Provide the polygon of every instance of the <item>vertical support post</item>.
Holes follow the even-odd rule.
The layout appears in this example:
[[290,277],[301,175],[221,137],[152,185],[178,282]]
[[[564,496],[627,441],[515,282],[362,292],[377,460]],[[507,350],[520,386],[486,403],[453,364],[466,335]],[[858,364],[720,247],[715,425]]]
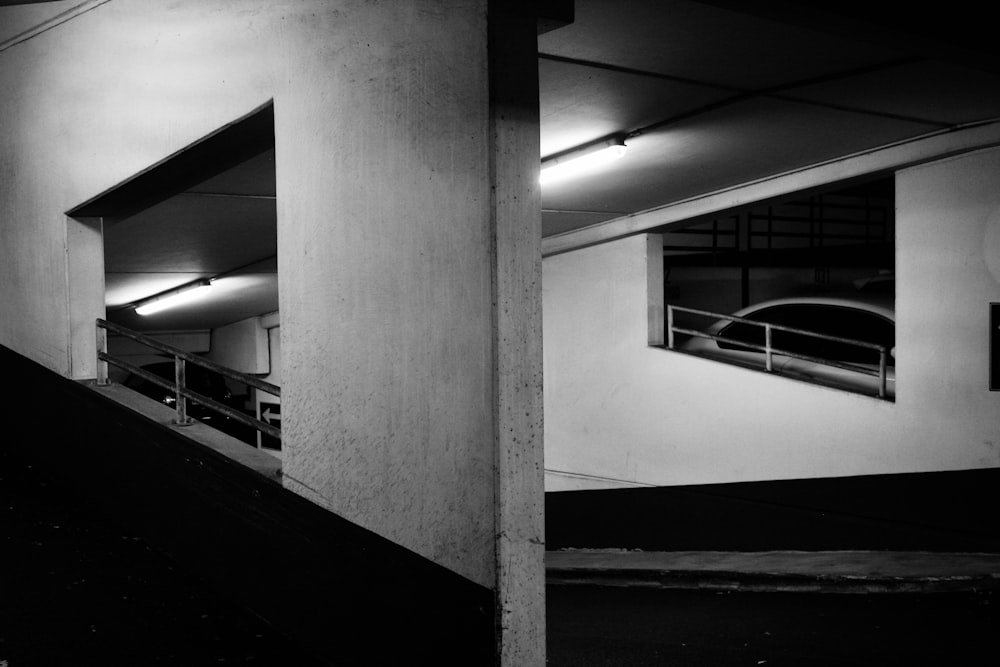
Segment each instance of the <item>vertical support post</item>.
[[96,338],[97,359],[96,363],[97,373],[96,381],[98,386],[106,386],[110,385],[108,363],[100,357],[107,354],[107,330],[95,320]]
[[880,355],[879,368],[879,392],[878,396],[881,398],[885,398],[887,393],[887,352],[884,347],[879,350]]
[[96,378],[98,373],[94,331],[95,319],[105,318],[105,283],[103,229],[103,218],[77,218],[66,217],[66,282],[69,348],[68,369],[71,377],[79,380]]
[[673,350],[674,348],[674,310],[672,305],[667,305],[667,342],[668,340],[667,348]]
[[182,393],[182,389],[186,388],[186,365],[185,360],[179,357],[175,357],[175,382],[176,412],[177,416],[176,421],[176,425],[188,425],[192,423],[187,414],[187,399]]
[[664,261],[663,238],[661,234],[646,234],[646,260],[647,344],[651,346],[663,346],[665,341],[664,328],[665,321],[664,314],[665,301],[664,284]]
[[542,667],[545,663],[544,484],[543,460],[541,330],[541,226],[537,50],[537,18],[529,3],[493,2],[489,3],[491,166],[493,185],[494,272],[495,446],[495,529],[497,666],[506,667]]
[[765,332],[766,363],[766,369],[769,373],[773,370],[772,349],[772,327],[768,324],[764,324]]
[[736,224],[737,232],[737,242],[738,252],[741,275],[740,281],[741,285],[741,307],[746,307],[750,305],[750,231],[751,220],[748,213],[742,213],[737,218]]
[[988,317],[989,325],[989,332],[988,336],[989,346],[989,391],[1000,391],[1000,303],[994,302],[989,303],[989,313]]

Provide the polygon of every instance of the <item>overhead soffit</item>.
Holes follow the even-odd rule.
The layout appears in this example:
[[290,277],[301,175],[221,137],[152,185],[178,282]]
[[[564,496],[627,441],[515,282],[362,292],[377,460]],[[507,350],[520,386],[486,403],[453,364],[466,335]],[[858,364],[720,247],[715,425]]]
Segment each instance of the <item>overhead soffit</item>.
[[671,0],[616,3],[605,0],[576,0],[576,22],[539,38],[539,49],[541,53],[612,65],[700,82],[705,85],[725,86],[742,90],[758,90],[799,80],[828,75],[898,58],[899,51],[813,31],[792,31],[785,24],[686,0]]
[[[771,99],[753,99],[706,113],[677,125],[661,128],[631,139],[628,156],[598,178],[586,178],[559,184],[545,190],[544,207],[550,210],[604,210],[629,213],[687,198],[700,192],[709,192],[751,180],[748,175],[780,173],[862,150],[870,146],[886,144],[935,129],[924,124],[877,118],[858,125],[855,114],[822,107],[801,107],[797,104]],[[809,153],[803,153],[795,137],[813,134],[818,126],[824,128],[812,138]],[[738,151],[728,150],[734,144],[741,145]]]
[[802,8],[782,16],[770,2],[748,2],[756,10],[765,5],[773,13],[733,11],[740,3],[577,0],[577,22],[540,38],[542,157],[617,132],[631,132],[629,155],[611,170],[543,191],[543,236],[549,236],[818,164],[834,158],[934,133],[950,127],[1000,117],[1000,78],[988,68],[970,67],[966,61],[938,45],[939,61],[927,59],[926,43],[855,21],[809,22]]
[[[232,124],[70,212],[75,217],[104,217],[106,303],[109,320],[139,331],[211,329],[278,309],[277,278],[277,223],[273,107],[269,105]],[[128,306],[138,300],[202,278],[214,278],[212,296],[201,304],[142,318]]]
[[[610,172],[542,191],[543,235],[550,236],[698,197],[851,154],[968,123],[1000,117],[1000,78],[987,57],[994,41],[965,47],[939,34],[917,39],[902,26],[920,12],[910,11],[885,24],[849,15],[865,3],[803,3],[671,0],[577,0],[569,5],[573,22],[566,25],[566,0],[557,0],[561,12],[538,36],[542,157],[615,132],[632,132],[629,155]],[[199,158],[172,174],[165,164],[71,213],[127,220],[120,228],[109,227],[109,267],[122,269],[109,275],[109,285],[130,281],[140,251],[147,254],[149,274],[183,279],[249,259],[217,243],[226,234],[264,227],[264,210],[275,205],[273,134],[269,144],[249,153],[233,153],[229,165],[215,164],[207,171],[191,170],[207,162]],[[72,0],[1,9],[0,17],[26,16],[28,11],[57,13],[81,3]],[[249,200],[232,208],[240,214],[209,213],[220,195],[238,195]],[[983,34],[974,13],[964,18],[971,36]],[[184,205],[205,202],[204,212],[176,213]],[[138,248],[127,239],[158,238],[157,245]],[[192,221],[178,224],[171,238],[164,216]],[[936,21],[952,27],[959,19],[952,12]],[[839,9],[841,14],[817,14],[815,8]],[[269,241],[255,246],[254,255],[267,252]],[[157,179],[171,187],[147,187]],[[187,239],[168,251],[172,239]]]

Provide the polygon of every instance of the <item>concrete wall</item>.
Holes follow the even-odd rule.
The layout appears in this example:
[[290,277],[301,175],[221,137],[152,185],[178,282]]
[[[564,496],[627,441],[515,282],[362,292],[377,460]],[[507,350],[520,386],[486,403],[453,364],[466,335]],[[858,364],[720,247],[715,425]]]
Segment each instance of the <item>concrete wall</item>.
[[258,316],[239,321],[213,330],[211,334],[211,343],[210,350],[206,356],[209,360],[243,373],[261,376],[271,373],[271,360],[268,330],[262,325],[262,318]]
[[289,81],[284,98],[276,99],[278,226],[283,383],[284,480],[294,490],[487,586],[493,582],[493,425],[488,103],[485,7],[477,3],[357,3],[352,21],[344,21],[339,12],[301,13],[284,21],[287,39],[311,43],[313,48],[292,50],[281,76]]
[[897,399],[891,403],[677,354],[647,346],[647,237],[641,235],[544,259],[544,287],[546,490],[693,484],[1000,467],[1000,394],[987,391],[988,302],[1000,300],[1000,152],[993,149],[907,169],[897,173]]
[[100,5],[25,41],[7,43],[0,55],[0,229],[3,240],[0,265],[0,309],[19,315],[0,318],[0,342],[57,372],[70,374],[67,250],[68,223],[64,212],[123,181],[262,104],[275,95],[275,16],[264,11],[269,3],[223,1],[155,6],[135,0],[118,0]]
[[[0,55],[0,324],[0,343],[62,375],[73,375],[66,212],[274,99],[276,138],[285,476],[289,488],[487,588],[503,587],[496,565],[496,527],[524,505],[532,521],[524,533],[499,531],[528,554],[524,568],[504,574],[514,580],[527,568],[535,572],[518,599],[502,599],[506,613],[519,604],[532,613],[519,627],[543,628],[541,573],[541,483],[538,439],[531,429],[540,422],[539,328],[520,326],[538,313],[516,305],[510,327],[525,334],[497,345],[494,303],[508,303],[515,289],[537,300],[537,275],[514,286],[500,274],[522,266],[512,259],[497,269],[496,248],[540,265],[537,191],[530,191],[537,172],[537,96],[528,105],[506,170],[517,173],[502,189],[522,207],[509,224],[513,240],[497,237],[499,199],[492,198],[490,166],[499,140],[492,135],[485,0],[372,2],[363,1],[180,0],[168,3],[117,0],[89,3],[83,12],[26,40],[7,43]],[[524,451],[504,462],[503,475],[523,482],[512,509],[494,505],[504,406],[498,404],[499,358],[527,363],[510,374],[509,385],[522,370],[533,379],[508,408],[523,417],[505,436]],[[74,259],[73,275],[102,276],[99,256]],[[534,637],[519,664],[535,664],[544,652],[544,638]],[[91,322],[99,313],[74,313],[73,318]]]

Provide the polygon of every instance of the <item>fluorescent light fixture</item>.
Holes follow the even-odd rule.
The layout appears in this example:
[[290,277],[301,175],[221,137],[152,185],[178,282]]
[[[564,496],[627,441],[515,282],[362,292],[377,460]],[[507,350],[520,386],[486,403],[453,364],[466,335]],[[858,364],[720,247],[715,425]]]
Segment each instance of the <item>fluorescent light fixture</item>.
[[212,285],[209,279],[202,279],[142,300],[135,305],[135,312],[140,315],[145,316],[202,298]]
[[542,162],[540,177],[540,183],[545,184],[560,181],[577,175],[595,170],[622,157],[626,151],[625,134],[620,134],[612,137],[578,147],[559,154]]

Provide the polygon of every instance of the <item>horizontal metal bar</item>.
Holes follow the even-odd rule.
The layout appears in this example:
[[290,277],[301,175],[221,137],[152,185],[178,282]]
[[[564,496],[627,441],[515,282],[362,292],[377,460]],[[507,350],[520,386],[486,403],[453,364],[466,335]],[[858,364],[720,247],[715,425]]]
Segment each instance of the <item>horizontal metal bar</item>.
[[809,218],[803,215],[781,215],[749,214],[748,219],[751,223],[758,222],[775,222],[777,223],[788,222],[799,224],[809,224],[854,225],[875,226],[884,227],[889,223],[886,219],[875,219],[865,220],[854,218],[846,218],[822,216]]
[[[832,360],[815,357],[771,347],[769,352],[796,359],[803,360],[875,377],[881,377],[880,371]],[[705,333],[699,331],[675,327],[674,332],[727,343],[762,352],[767,354],[768,348],[764,346]]]
[[[781,204],[782,209],[797,207],[801,208],[849,210],[860,211],[886,212],[890,206],[877,203],[861,204],[832,201],[824,199],[815,201],[803,200],[790,200]],[[766,217],[766,214],[751,213],[750,216],[761,217]]]
[[685,229],[674,230],[669,232],[670,236],[679,235],[720,236],[734,236],[738,233],[738,229],[725,229],[721,228],[717,229],[703,228],[687,228]]
[[[186,398],[236,420],[259,431],[277,439],[281,440],[281,432],[277,428],[194,391],[185,387],[180,389],[180,394]],[[178,389],[175,383],[164,379],[131,363],[114,358],[104,352],[98,352],[98,359],[135,374],[165,389],[176,393]]]
[[99,318],[96,322],[98,326],[162,352],[175,356],[202,367],[276,396],[280,397],[280,387],[250,375],[236,371],[170,345],[156,340],[150,337],[130,330],[117,324],[111,323]]
[[877,236],[858,233],[851,234],[843,233],[815,232],[816,233],[802,232],[782,232],[762,230],[758,231],[749,231],[748,236],[755,238],[771,238],[794,239],[803,239],[801,240],[813,239],[825,241],[842,240],[856,241],[871,238],[877,238]]
[[[726,315],[702,310],[670,305],[667,307],[675,310],[699,315],[749,324],[762,327],[769,325],[773,329],[799,334],[830,341],[843,343],[880,351],[888,351],[887,347],[873,343],[819,333],[806,330],[758,321],[731,315]],[[731,341],[744,346],[744,342]],[[702,337],[712,337],[706,335]]]
[[738,246],[734,245],[721,246],[703,245],[699,246],[693,245],[665,245],[663,247],[664,252],[681,252],[695,254],[720,254],[724,252],[732,252],[738,250]]

